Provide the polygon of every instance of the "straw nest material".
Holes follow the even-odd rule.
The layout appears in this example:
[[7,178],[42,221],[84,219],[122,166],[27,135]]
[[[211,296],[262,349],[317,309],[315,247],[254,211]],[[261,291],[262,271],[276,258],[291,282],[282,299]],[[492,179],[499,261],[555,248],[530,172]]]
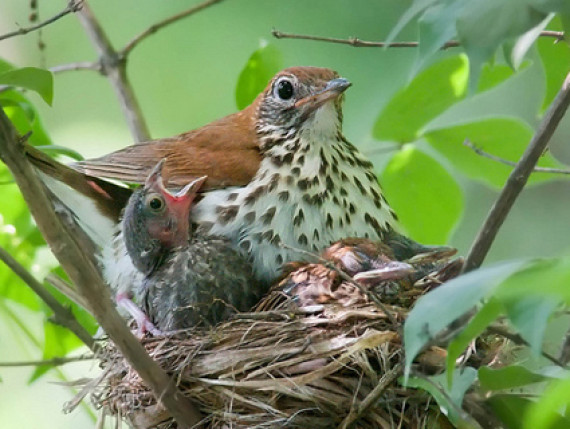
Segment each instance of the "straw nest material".
[[[147,351],[176,381],[180,390],[197,404],[205,417],[205,426],[217,428],[273,427],[310,428],[352,427],[365,428],[421,428],[445,420],[434,401],[423,391],[403,388],[398,380],[402,373],[403,361],[402,343],[399,330],[415,300],[436,283],[423,280],[399,294],[406,300],[399,299],[380,306],[391,313],[390,319],[376,303],[366,297],[348,307],[330,304],[300,308],[291,300],[276,298],[277,290],[266,299],[272,306],[270,310],[237,315],[234,319],[210,329],[203,328],[156,337],[146,337],[142,341]],[[138,428],[175,428],[176,424],[138,375],[129,365],[112,343],[107,343],[100,359],[103,372],[100,378],[91,383],[91,398],[96,406]],[[443,349],[432,347],[416,358],[415,370],[427,374],[441,372],[446,354]]]

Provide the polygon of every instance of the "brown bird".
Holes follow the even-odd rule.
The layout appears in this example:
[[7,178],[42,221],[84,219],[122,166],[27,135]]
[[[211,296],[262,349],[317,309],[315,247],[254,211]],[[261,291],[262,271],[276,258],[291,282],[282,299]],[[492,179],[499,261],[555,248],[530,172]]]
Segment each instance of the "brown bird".
[[119,300],[133,315],[140,330],[153,332],[185,329],[201,324],[213,325],[227,318],[237,311],[249,310],[259,299],[263,291],[253,276],[251,266],[242,254],[235,249],[227,239],[213,236],[205,236],[190,229],[189,212],[197,192],[206,177],[196,179],[174,194],[165,188],[162,176],[163,162],[160,162],[151,173],[143,186],[136,190],[130,198],[125,210],[122,225],[122,234],[128,254],[137,270],[142,274],[143,280],[135,286],[134,293],[144,312],[124,296]]
[[[89,176],[113,179],[142,184],[156,163],[165,157],[164,173],[172,186],[182,186],[204,175],[208,177],[202,188],[201,199],[192,207],[191,218],[203,233],[226,237],[251,260],[257,278],[268,284],[279,275],[283,263],[306,258],[297,249],[318,253],[333,242],[346,237],[358,237],[387,241],[393,244],[399,260],[430,250],[396,233],[396,217],[383,196],[371,163],[342,134],[342,107],[343,93],[351,84],[332,70],[312,67],[293,67],[279,72],[252,104],[242,111],[173,138],[161,139],[134,145],[99,158],[76,163],[72,167]],[[111,209],[102,210],[101,205],[125,205],[111,198],[92,205],[72,202],[80,222],[95,224],[96,240],[103,248],[102,263],[107,280],[116,287],[128,288],[131,283],[139,280],[125,249],[118,217],[109,216]],[[103,213],[105,221],[89,220],[90,215]],[[77,189],[82,188],[71,180],[63,183]],[[48,175],[54,176],[50,169],[38,163]],[[64,191],[55,193],[65,202]],[[56,188],[58,180],[46,178]]]

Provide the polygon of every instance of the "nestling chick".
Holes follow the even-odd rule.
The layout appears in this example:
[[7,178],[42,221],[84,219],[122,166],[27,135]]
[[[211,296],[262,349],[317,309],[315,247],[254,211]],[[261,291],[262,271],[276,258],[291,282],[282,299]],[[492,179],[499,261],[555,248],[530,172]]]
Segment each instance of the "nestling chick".
[[144,311],[143,315],[133,314],[141,330],[171,331],[188,328],[201,324],[211,325],[228,318],[233,313],[250,309],[257,301],[263,291],[253,276],[250,264],[225,238],[204,235],[192,229],[189,220],[189,213],[196,194],[207,177],[202,177],[188,184],[180,192],[173,193],[166,189],[161,174],[164,160],[157,164],[148,177],[144,186],[134,192],[125,209],[122,231],[127,251],[134,265],[145,277],[136,287],[134,294]]

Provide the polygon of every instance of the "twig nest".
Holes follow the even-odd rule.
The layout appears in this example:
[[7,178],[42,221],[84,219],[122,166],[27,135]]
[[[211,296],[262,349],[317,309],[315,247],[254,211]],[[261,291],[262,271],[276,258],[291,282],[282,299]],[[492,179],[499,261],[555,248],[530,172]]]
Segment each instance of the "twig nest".
[[[198,403],[209,427],[275,427],[316,428],[347,427],[354,422],[361,428],[375,428],[401,424],[405,427],[420,427],[430,418],[437,418],[437,410],[432,414],[424,412],[430,401],[427,394],[402,388],[397,380],[401,373],[403,360],[400,335],[385,315],[375,304],[363,303],[355,306],[321,305],[243,314],[210,330],[198,329],[142,339],[147,352],[176,380],[181,391]],[[139,377],[112,344],[108,344],[100,361],[105,374],[92,394],[93,402],[107,413],[124,418],[137,428],[175,427],[175,423]],[[432,372],[443,366],[444,354],[433,348],[421,358]],[[407,308],[389,307],[396,319],[401,321],[406,317]]]
[[[299,299],[292,299],[283,291],[290,286],[285,280],[259,304],[257,312],[236,314],[231,320],[210,328],[196,328],[142,339],[143,344],[150,355],[170,374],[182,393],[193,400],[204,416],[204,426],[215,428],[285,427],[296,428],[392,428],[419,428],[435,424],[449,424],[427,392],[405,388],[398,382],[403,370],[404,359],[400,329],[416,299],[441,281],[430,275],[400,290],[398,299],[387,299],[382,303],[368,291],[357,295],[350,302],[327,300],[324,304],[299,305]],[[91,391],[92,401],[107,414],[126,420],[135,428],[174,428],[176,424],[167,411],[112,343],[107,343],[101,356],[102,375],[83,391]],[[417,357],[414,370],[427,375],[443,371],[446,354],[443,349],[432,347]],[[343,287],[344,279],[335,280],[328,283],[331,288]],[[446,269],[441,276],[449,277],[450,270]]]

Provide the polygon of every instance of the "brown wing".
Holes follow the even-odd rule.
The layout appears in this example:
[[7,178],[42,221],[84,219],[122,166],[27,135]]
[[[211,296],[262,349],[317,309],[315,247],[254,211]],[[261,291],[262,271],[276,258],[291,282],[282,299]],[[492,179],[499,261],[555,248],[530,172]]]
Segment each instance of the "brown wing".
[[[41,171],[48,176],[72,188],[92,201],[93,201],[97,208],[104,216],[118,221],[121,212],[132,192],[130,189],[93,177],[83,174],[73,169],[66,165],[60,163],[32,146],[26,145],[25,149],[28,160]],[[61,195],[55,195],[59,198]]]
[[151,170],[161,159],[167,158],[163,171],[169,185],[183,186],[195,179],[204,175],[209,176],[201,190],[208,190],[230,186],[238,186],[247,184],[257,172],[261,159],[255,130],[254,115],[250,112],[255,111],[255,103],[244,110],[206,125],[201,128],[170,138],[155,140],[130,146],[99,158],[84,161],[71,165],[79,171],[92,176],[120,180],[131,183],[143,183]]

